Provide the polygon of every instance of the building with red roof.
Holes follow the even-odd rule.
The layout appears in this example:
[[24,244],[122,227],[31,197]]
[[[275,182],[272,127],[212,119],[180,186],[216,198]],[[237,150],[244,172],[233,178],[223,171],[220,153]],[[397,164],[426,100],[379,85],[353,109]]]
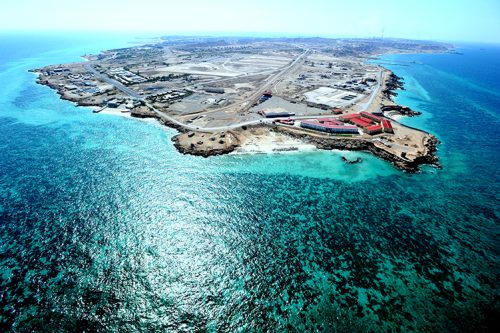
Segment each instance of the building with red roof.
[[335,118],[318,118],[317,120],[321,123],[330,123],[338,125],[343,125],[343,122],[342,122]]
[[384,132],[389,133],[394,133],[394,130],[390,121],[386,119],[382,119],[381,125]]
[[365,128],[371,125],[371,123],[369,122],[367,122],[359,118],[352,118],[354,119],[350,119],[350,122],[358,126]]
[[342,115],[339,117],[341,120],[348,121],[355,118],[359,118],[361,116],[358,114],[344,114],[346,115]]
[[371,119],[361,116],[359,119],[368,123],[373,123],[375,122]]
[[361,114],[360,115],[373,121],[379,123],[382,121],[382,118],[375,115],[371,113],[364,111],[359,113]]
[[368,134],[372,135],[382,133],[382,127],[379,125],[373,125],[369,126],[365,129]]
[[343,125],[339,125],[328,123],[320,123],[313,121],[303,120],[305,121],[301,121],[300,125],[302,128],[311,129],[315,130],[329,133],[348,134],[359,134],[358,128],[355,126]]

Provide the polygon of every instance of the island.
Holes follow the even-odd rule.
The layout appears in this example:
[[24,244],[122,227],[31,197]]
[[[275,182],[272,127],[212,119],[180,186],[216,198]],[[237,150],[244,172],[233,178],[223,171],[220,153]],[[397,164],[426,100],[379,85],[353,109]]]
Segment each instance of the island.
[[436,42],[390,39],[267,38],[167,36],[144,45],[106,51],[96,55],[85,55],[83,62],[54,65],[32,70],[37,76],[37,82],[55,89],[62,98],[82,106],[93,107],[95,112],[128,114],[133,117],[154,118],[180,132],[172,138],[174,146],[182,153],[207,157],[235,152],[279,152],[299,150],[303,148],[353,150],[369,152],[388,161],[401,170],[415,173],[424,164],[440,167],[436,154],[438,140],[433,134],[401,124],[398,120],[400,116],[415,116],[420,113],[393,102],[398,89],[404,89],[402,79],[375,61],[380,55],[391,53],[453,52],[451,45]]

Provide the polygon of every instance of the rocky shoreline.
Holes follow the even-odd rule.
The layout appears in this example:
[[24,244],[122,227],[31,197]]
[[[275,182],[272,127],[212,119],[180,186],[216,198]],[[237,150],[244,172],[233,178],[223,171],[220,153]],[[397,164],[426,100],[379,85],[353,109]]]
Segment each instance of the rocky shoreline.
[[426,153],[412,160],[407,159],[403,157],[392,154],[385,150],[377,146],[374,142],[363,139],[337,138],[326,138],[309,135],[279,128],[278,130],[283,130],[288,134],[304,141],[315,145],[318,149],[325,150],[332,150],[363,151],[372,153],[372,154],[389,162],[399,169],[406,172],[413,173],[420,171],[420,165],[429,165],[440,169],[442,168],[436,155],[435,155],[439,141],[435,136],[430,135],[424,144],[426,148]]
[[[176,129],[179,133],[172,138],[173,144],[178,151],[183,154],[207,157],[228,154],[243,146],[245,140],[255,137],[253,132],[277,132],[323,150],[343,150],[368,152],[391,163],[397,168],[406,172],[418,172],[421,165],[430,165],[441,169],[438,159],[435,155],[439,141],[433,136],[427,133],[420,145],[421,149],[417,155],[407,156],[405,152],[391,149],[392,143],[384,145],[379,142],[370,140],[366,138],[349,138],[328,136],[309,133],[285,126],[257,125],[237,129],[226,132],[210,133],[188,131],[180,125],[172,123],[153,112],[143,105],[131,108],[130,115],[137,118],[152,118],[156,119],[165,126]],[[421,114],[407,107],[395,104],[392,97],[397,96],[397,89],[404,89],[403,79],[389,71],[382,94],[381,110],[387,112],[393,111],[406,116],[415,116]],[[79,106],[103,108],[107,105],[91,97],[83,99],[72,98],[62,87],[38,77],[37,83],[48,86],[56,91],[61,99],[73,102]],[[271,152],[295,151],[300,149],[293,147],[278,147],[271,148]],[[113,95],[112,91],[107,95]]]
[[[48,87],[55,91],[60,98],[61,100],[65,100],[74,103],[78,106],[85,107],[98,107],[101,105],[97,105],[94,103],[88,102],[84,100],[79,100],[73,99],[65,95],[64,93],[59,86],[56,85],[47,80],[43,80],[39,77],[36,81],[37,84],[43,85]],[[34,70],[30,70],[30,72],[35,72]]]
[[[425,143],[426,154],[417,157],[413,160],[409,160],[391,153],[377,146],[374,142],[364,139],[334,138],[323,138],[289,130],[279,126],[271,129],[301,140],[323,150],[329,150],[366,151],[389,162],[402,171],[413,173],[420,171],[420,165],[429,165],[440,169],[441,165],[435,155],[439,141],[431,134]],[[267,127],[262,125],[233,131],[216,133],[188,132],[180,126],[161,118],[154,113],[131,110],[131,116],[138,118],[154,118],[167,127],[175,129],[180,132],[171,139],[175,148],[182,154],[206,157],[228,154],[234,152],[241,144],[241,133],[254,128],[262,128]],[[382,92],[387,96],[396,96],[393,90],[402,88],[402,80],[392,73],[389,80],[389,87]],[[78,106],[95,107],[100,105],[80,101],[76,101],[66,97],[57,87],[38,79],[39,84],[46,85],[55,90],[61,99],[73,102]],[[405,115],[412,116],[420,114],[407,107],[395,105],[384,105],[380,108],[384,111],[393,110]],[[288,148],[283,150],[277,149],[272,151],[280,151],[297,150]]]
[[[355,139],[335,137],[328,138],[309,135],[302,132],[291,131],[286,127],[271,127],[267,125],[260,125],[232,131],[228,134],[233,138],[228,145],[225,132],[212,134],[193,132],[188,132],[182,127],[159,118],[157,115],[131,115],[138,117],[152,117],[158,119],[163,124],[180,132],[171,139],[176,149],[182,154],[206,157],[228,154],[234,152],[242,143],[241,134],[253,128],[267,128],[271,131],[279,132],[312,145],[321,150],[332,150],[361,151],[368,152],[387,161],[397,168],[405,172],[411,173],[420,172],[420,165],[427,165],[442,169],[436,154],[439,141],[435,136],[429,134],[425,139],[425,154],[409,160],[403,156],[398,156],[383,149],[370,140],[364,139]],[[385,83],[385,88],[382,92],[383,96],[392,103],[380,106],[382,111],[395,111],[406,116],[416,116],[422,114],[404,106],[393,103],[393,98],[398,94],[394,91],[399,89],[404,90],[404,80],[391,72]],[[273,152],[294,151],[298,149],[288,148],[284,149],[276,148]],[[206,145],[206,141],[212,141],[213,145]]]
[[[206,157],[222,155],[233,152],[241,143],[241,138],[237,131],[233,131],[213,133],[188,132],[184,132],[176,135],[171,139],[176,149],[181,153],[187,155],[192,155]],[[167,126],[171,127],[170,124],[163,122]]]
[[392,72],[391,71],[385,83],[385,88],[382,92],[388,99],[392,100],[393,97],[397,96],[396,90],[400,89],[401,90],[405,90],[404,85],[403,78],[400,77],[396,75]]
[[[329,138],[310,135],[283,127],[277,127],[262,126],[253,128],[265,128],[291,137],[312,145],[321,150],[334,150],[357,151],[368,152],[378,157],[387,161],[397,168],[405,172],[412,173],[420,172],[422,165],[428,165],[440,169],[442,168],[436,155],[439,140],[435,136],[429,135],[424,144],[426,153],[413,159],[408,159],[403,156],[398,156],[389,152],[378,146],[374,142],[364,139],[356,139],[336,137]],[[233,152],[241,145],[241,131],[231,131],[233,142],[224,146],[217,148],[206,147],[203,141],[195,141],[198,140],[209,140],[214,137],[214,134],[203,133],[205,134],[189,132],[178,134],[172,138],[175,147],[182,154],[206,157],[228,154]],[[295,151],[299,149],[278,149],[273,151]],[[193,139],[190,142],[185,139],[191,135]],[[215,133],[215,140],[219,139]]]
[[408,107],[395,104],[393,98],[397,96],[396,90],[405,90],[404,85],[404,79],[398,76],[391,71],[385,83],[385,88],[382,92],[383,96],[392,103],[381,106],[381,111],[387,112],[389,111],[393,111],[397,112],[402,115],[411,117],[421,115],[421,112],[415,111]]

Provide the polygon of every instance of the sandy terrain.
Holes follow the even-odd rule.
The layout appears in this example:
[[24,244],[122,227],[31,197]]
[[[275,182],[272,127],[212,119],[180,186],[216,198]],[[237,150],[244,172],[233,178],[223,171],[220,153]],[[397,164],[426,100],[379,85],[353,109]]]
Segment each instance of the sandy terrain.
[[236,149],[235,153],[271,153],[291,151],[312,151],[317,149],[314,145],[306,143],[301,140],[264,128],[252,130],[244,136],[241,146]]

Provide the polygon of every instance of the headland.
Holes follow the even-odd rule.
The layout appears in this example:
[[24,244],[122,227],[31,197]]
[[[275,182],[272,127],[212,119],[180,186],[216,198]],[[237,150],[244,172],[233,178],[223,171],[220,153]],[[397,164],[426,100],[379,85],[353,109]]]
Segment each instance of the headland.
[[55,89],[63,99],[95,108],[94,112],[110,112],[128,114],[134,117],[157,118],[161,123],[180,131],[172,140],[179,152],[207,157],[235,152],[278,152],[308,149],[334,149],[367,151],[390,162],[399,169],[413,173],[424,164],[440,167],[435,153],[439,142],[432,134],[403,125],[394,119],[393,115],[416,116],[420,113],[392,101],[398,89],[403,89],[402,79],[383,67],[370,62],[376,55],[390,53],[451,52],[452,45],[433,42],[384,39],[265,38],[166,37],[154,44],[106,51],[97,55],[85,55],[86,62],[56,65],[33,70],[38,76],[37,82]]

